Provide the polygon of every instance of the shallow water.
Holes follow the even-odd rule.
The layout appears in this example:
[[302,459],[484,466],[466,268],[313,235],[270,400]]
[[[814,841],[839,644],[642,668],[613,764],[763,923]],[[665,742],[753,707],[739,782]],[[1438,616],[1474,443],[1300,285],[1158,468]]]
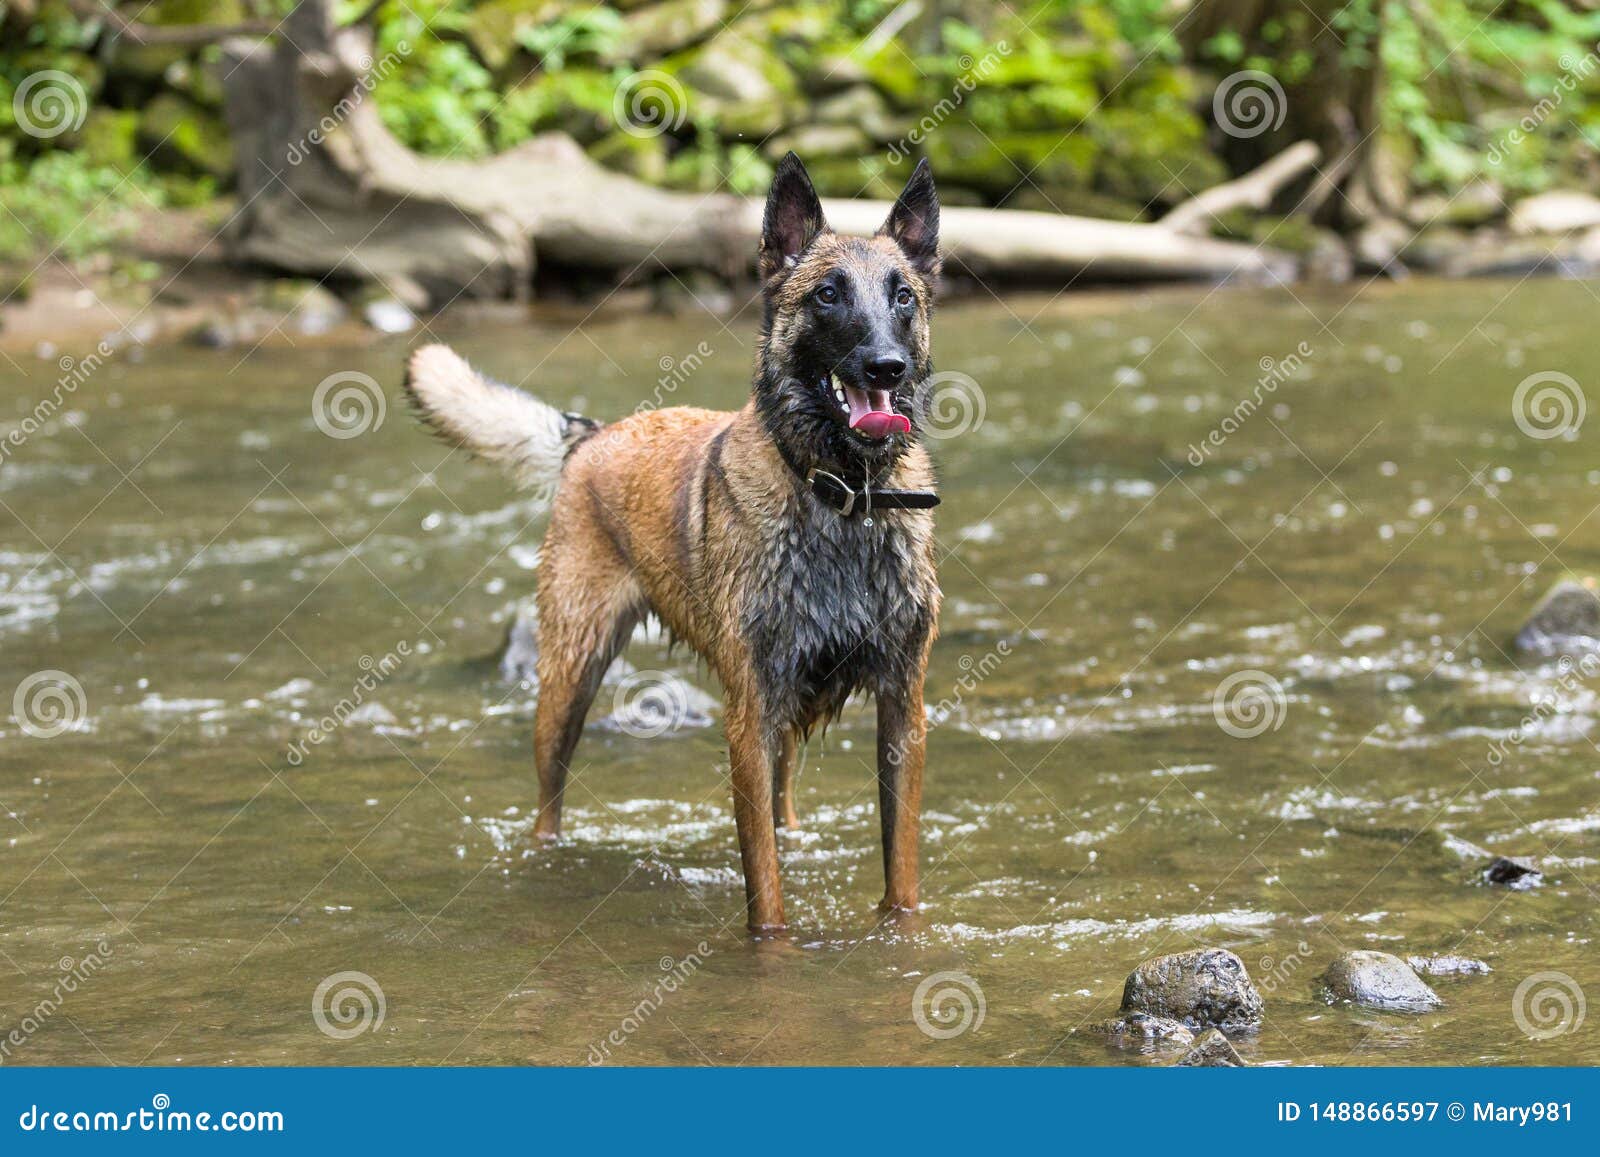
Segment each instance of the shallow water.
[[[1562,570],[1600,570],[1594,435],[1536,440],[1513,422],[1513,390],[1536,370],[1600,382],[1592,285],[1534,281],[1025,297],[950,305],[936,323],[939,362],[978,383],[983,421],[936,446],[946,499],[939,518],[945,610],[927,687],[940,722],[930,739],[921,915],[882,925],[870,708],[856,708],[807,751],[799,788],[803,832],[785,839],[789,938],[755,945],[746,936],[723,748],[715,728],[644,738],[591,725],[579,750],[564,843],[532,845],[531,692],[501,682],[493,662],[511,604],[536,584],[540,508],[419,432],[394,394],[408,338],[322,349],[117,351],[0,465],[0,1055],[3,1063],[504,1063],[1151,1064],[1168,1057],[1111,1047],[1084,1028],[1115,1010],[1125,974],[1145,956],[1206,944],[1236,950],[1266,994],[1266,1025],[1238,1045],[1253,1060],[1289,1064],[1600,1063],[1600,1027],[1577,1022],[1581,990],[1600,994],[1595,952],[1600,773],[1595,685],[1507,653],[1520,618]],[[571,320],[436,328],[491,372],[603,417],[650,397],[731,408],[745,395],[753,320],[593,318],[574,331]],[[1413,1017],[1328,1007],[1314,979],[1341,948],[1468,953],[1492,964],[1490,976],[1436,980],[1445,1010]],[[389,391],[383,423],[353,438],[327,437],[312,420],[317,383],[349,370],[370,374]],[[1523,894],[1478,886],[1446,837],[1547,860],[1546,886]],[[20,423],[60,373],[54,359],[1,368],[0,422]],[[1300,365],[1216,447],[1200,445],[1291,354]],[[686,657],[642,639],[628,660],[714,688]],[[311,743],[308,730],[344,700],[383,706]],[[364,1018],[346,984],[381,988],[383,1019]],[[1219,684],[1246,671],[1237,711],[1214,708]],[[591,721],[630,692],[607,688]]]

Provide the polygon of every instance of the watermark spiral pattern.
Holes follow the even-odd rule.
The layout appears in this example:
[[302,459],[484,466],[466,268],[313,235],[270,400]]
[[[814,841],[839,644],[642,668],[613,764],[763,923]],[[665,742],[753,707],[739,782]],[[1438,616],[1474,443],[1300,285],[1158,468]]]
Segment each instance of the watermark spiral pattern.
[[15,121],[24,133],[39,139],[46,140],[81,129],[87,116],[88,99],[82,84],[70,74],[59,70],[43,70],[27,76],[15,89],[12,104]]
[[387,406],[383,389],[372,376],[356,371],[342,371],[326,377],[316,388],[312,402],[313,421],[319,430],[329,437],[341,440],[351,439],[381,427],[385,419]]
[[86,694],[82,686],[74,676],[60,670],[43,670],[29,675],[16,688],[13,698],[13,714],[24,734],[37,738],[52,738],[77,727],[87,714]]
[[919,1029],[929,1037],[942,1040],[951,1039],[980,1028],[986,1016],[986,1001],[981,986],[970,974],[958,971],[940,971],[925,977],[917,986],[912,999],[913,1018]]
[[618,84],[613,97],[613,118],[622,131],[637,138],[650,138],[681,128],[687,117],[687,96],[680,82],[670,74],[659,70],[643,70],[630,75]]
[[615,691],[613,716],[620,730],[635,738],[652,739],[681,727],[691,710],[687,692],[682,682],[662,672],[646,670],[631,673],[620,682]]
[[1215,689],[1212,705],[1214,718],[1224,732],[1235,738],[1252,738],[1281,727],[1287,712],[1287,698],[1281,683],[1268,673],[1253,669],[1247,669],[1230,674]]
[[1518,384],[1513,394],[1512,411],[1515,424],[1524,435],[1537,440],[1547,440],[1575,435],[1582,424],[1586,414],[1586,398],[1581,387],[1571,376],[1557,371],[1545,371],[1530,375]]
[[1242,70],[1224,78],[1213,96],[1213,117],[1226,135],[1241,139],[1250,139],[1282,126],[1287,112],[1287,100],[1283,89],[1276,79],[1266,73],[1255,70]]
[[374,978],[363,972],[351,970],[332,974],[319,983],[312,997],[312,1019],[322,1033],[335,1040],[348,1040],[369,1031],[375,1032],[382,1026],[386,1013],[386,999],[382,988]]
[[924,391],[926,402],[924,432],[928,437],[940,440],[959,436],[978,429],[986,418],[986,398],[982,389],[972,377],[956,371],[941,371],[930,376]]
[[1542,1041],[1577,1032],[1584,1022],[1586,1011],[1585,994],[1576,980],[1569,975],[1558,971],[1544,971],[1527,976],[1518,986],[1513,995],[1512,1006],[1513,1018],[1519,1029],[1531,1040]]

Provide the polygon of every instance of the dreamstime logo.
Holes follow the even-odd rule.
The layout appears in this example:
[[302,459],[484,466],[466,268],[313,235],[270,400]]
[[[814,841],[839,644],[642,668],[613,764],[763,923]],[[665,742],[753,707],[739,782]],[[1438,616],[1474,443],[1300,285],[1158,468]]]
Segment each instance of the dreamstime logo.
[[986,1001],[980,985],[971,975],[958,971],[941,971],[929,975],[918,984],[912,999],[913,1020],[924,1034],[935,1039],[950,1039],[980,1029],[986,1015]]
[[64,1004],[68,996],[74,994],[96,974],[113,954],[113,947],[109,942],[100,941],[93,950],[76,959],[69,955],[62,956],[58,963],[59,974],[50,992],[24,1013],[21,1019],[0,1038],[0,1065],[10,1060],[14,1049],[21,1048]]
[[1013,49],[1007,41],[1001,40],[977,62],[968,54],[963,54],[956,62],[961,72],[948,96],[942,98],[919,120],[901,140],[890,145],[888,152],[889,162],[897,165],[911,156],[915,148],[925,142],[931,134],[963,105],[967,96],[994,73],[1002,59],[1008,57]]
[[610,1059],[614,1048],[621,1048],[634,1033],[639,1031],[662,1006],[667,998],[681,990],[714,951],[703,939],[680,960],[664,954],[657,963],[661,974],[642,999],[627,1012],[617,1026],[590,1047],[586,1059],[589,1066],[597,1066]]
[[612,111],[614,120],[625,133],[638,138],[648,138],[679,129],[687,118],[687,98],[683,87],[671,74],[658,70],[645,70],[628,75],[617,87],[614,93]]
[[1283,687],[1273,676],[1255,669],[1247,669],[1228,676],[1217,687],[1214,693],[1212,707],[1214,717],[1223,731],[1234,738],[1252,738],[1281,727],[1287,711],[1287,700]]
[[1213,112],[1215,120],[1225,133],[1236,138],[1249,139],[1282,126],[1287,112],[1287,100],[1281,85],[1271,76],[1258,70],[1243,70],[1226,77],[1216,90],[1213,100]]
[[316,388],[312,402],[313,420],[319,430],[329,437],[342,440],[350,439],[381,427],[386,417],[386,398],[380,385],[370,376],[357,371],[342,371],[326,377]]
[[1259,987],[1265,992],[1270,994],[1293,978],[1312,951],[1311,945],[1303,941],[1297,944],[1294,950],[1280,959],[1276,959],[1270,955],[1263,955],[1260,959],[1257,974],[1260,978]]
[[1528,437],[1540,440],[1574,436],[1582,425],[1586,412],[1586,398],[1579,384],[1569,375],[1556,371],[1544,371],[1527,376],[1516,388],[1512,402],[1513,418],[1519,430]]
[[87,713],[86,695],[82,686],[71,674],[56,670],[44,670],[29,675],[16,688],[13,698],[13,714],[24,733],[36,738],[49,739],[76,728]]
[[986,417],[986,398],[979,384],[968,375],[954,371],[943,371],[931,375],[925,388],[926,405],[924,431],[929,437],[940,440],[959,436],[978,429]]
[[16,88],[12,104],[17,125],[28,135],[41,139],[51,139],[69,131],[76,131],[82,127],[88,111],[88,99],[82,84],[70,74],[57,70],[45,70],[28,75]]
[[386,1014],[386,1000],[382,988],[372,976],[359,971],[342,971],[326,977],[317,987],[312,998],[312,1019],[320,1031],[334,1040],[348,1040],[368,1031],[376,1032],[381,1026]]
[[685,685],[668,674],[657,671],[638,671],[629,674],[620,683],[615,692],[613,717],[621,731],[636,738],[651,739],[676,729],[684,723],[691,710]]
[[359,70],[355,85],[338,100],[331,109],[298,140],[291,143],[285,155],[289,166],[297,166],[311,154],[313,148],[320,145],[364,102],[366,98],[411,52],[411,44],[403,39],[397,42],[395,50],[385,54],[381,61],[374,62],[370,55],[363,54],[358,62]]
[[1203,465],[1212,451],[1222,446],[1229,436],[1243,426],[1264,403],[1267,397],[1275,393],[1281,384],[1297,374],[1314,352],[1309,344],[1302,340],[1290,354],[1281,358],[1262,356],[1257,364],[1261,373],[1251,394],[1241,399],[1229,414],[1198,443],[1189,445],[1187,459],[1191,465],[1197,468]]
[[1557,970],[1531,974],[1519,984],[1513,995],[1512,1005],[1513,1017],[1519,1029],[1532,1040],[1546,1040],[1577,1031],[1583,1024],[1586,1012],[1585,995],[1580,985],[1570,976]]

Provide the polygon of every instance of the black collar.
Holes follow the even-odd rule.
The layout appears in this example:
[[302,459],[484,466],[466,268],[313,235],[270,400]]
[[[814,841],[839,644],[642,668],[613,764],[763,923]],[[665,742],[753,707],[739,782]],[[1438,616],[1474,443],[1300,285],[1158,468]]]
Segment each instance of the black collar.
[[844,518],[859,512],[869,517],[874,510],[898,509],[923,510],[937,506],[940,502],[939,495],[930,489],[878,489],[865,482],[860,489],[853,489],[844,479],[819,467],[814,467],[803,477],[812,494],[825,505],[835,510]]
[[785,447],[774,438],[779,455],[801,483],[820,502],[847,518],[857,513],[867,517],[875,510],[917,510],[930,509],[940,504],[940,496],[931,489],[876,488],[865,480],[858,489],[838,475],[819,466],[803,471],[790,457]]

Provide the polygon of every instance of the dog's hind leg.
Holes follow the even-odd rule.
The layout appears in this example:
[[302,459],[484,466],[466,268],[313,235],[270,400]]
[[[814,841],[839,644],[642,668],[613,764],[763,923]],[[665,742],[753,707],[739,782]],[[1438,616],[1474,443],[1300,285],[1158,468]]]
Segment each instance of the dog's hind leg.
[[798,737],[794,729],[786,729],[778,741],[773,758],[773,816],[775,825],[792,831],[798,828],[799,822],[795,807],[794,797],[800,752]]
[[559,555],[544,558],[538,595],[540,646],[537,664],[539,691],[535,722],[535,755],[540,787],[539,809],[534,835],[549,839],[559,836],[563,796],[571,757],[579,740],[587,714],[608,667],[619,654],[642,616],[643,604],[637,585],[619,561],[582,558],[580,567],[566,567]]

